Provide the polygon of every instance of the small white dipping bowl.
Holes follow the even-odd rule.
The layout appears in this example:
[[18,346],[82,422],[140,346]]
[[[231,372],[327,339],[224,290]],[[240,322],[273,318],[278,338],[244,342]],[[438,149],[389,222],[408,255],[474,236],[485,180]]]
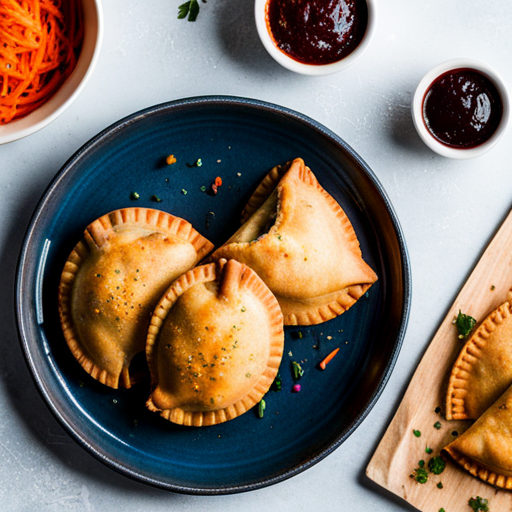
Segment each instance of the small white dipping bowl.
[[[267,20],[267,5],[269,0],[255,0],[255,21],[258,34],[264,46],[270,55],[280,64],[287,69],[300,74],[314,76],[320,76],[332,74],[340,71],[348,67],[361,57],[368,47],[374,35],[376,23],[376,0],[365,0],[367,5],[368,13],[368,21],[366,31],[360,44],[348,55],[344,58],[334,63],[317,65],[311,64],[307,64],[297,61],[277,47],[269,31]],[[300,37],[299,33],[296,37]]]
[[103,16],[101,6],[101,0],[82,0],[84,31],[84,39],[80,55],[75,68],[73,72],[50,99],[28,115],[4,125],[0,125],[0,144],[11,142],[29,135],[43,128],[56,119],[77,97],[84,87],[96,64],[101,46],[103,31]]
[[[501,78],[493,68],[485,63],[471,58],[459,58],[444,62],[435,67],[426,74],[418,85],[413,98],[411,108],[414,125],[420,137],[428,147],[441,156],[457,159],[468,159],[480,156],[487,152],[496,144],[503,134],[508,124],[510,110],[509,97],[505,86]],[[459,69],[472,69],[482,74],[492,82],[500,95],[502,104],[502,118],[497,128],[488,140],[477,146],[470,148],[454,148],[444,144],[434,137],[428,129],[424,119],[423,106],[425,96],[430,87],[439,77],[447,72]]]

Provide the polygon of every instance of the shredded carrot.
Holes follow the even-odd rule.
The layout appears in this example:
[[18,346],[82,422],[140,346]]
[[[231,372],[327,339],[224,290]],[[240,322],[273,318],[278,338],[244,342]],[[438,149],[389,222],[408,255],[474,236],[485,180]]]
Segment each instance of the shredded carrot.
[[324,370],[325,369],[327,364],[335,357],[339,350],[339,348],[337,348],[330,353],[330,354],[325,357],[319,365],[320,369]]
[[74,70],[80,52],[83,39],[83,22],[81,6],[81,0],[0,0],[0,125],[25,116],[40,106],[52,96]]

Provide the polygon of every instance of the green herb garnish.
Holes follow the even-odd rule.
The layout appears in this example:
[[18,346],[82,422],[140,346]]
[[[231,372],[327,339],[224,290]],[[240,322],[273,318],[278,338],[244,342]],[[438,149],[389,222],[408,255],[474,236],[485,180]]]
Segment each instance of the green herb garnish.
[[266,404],[264,399],[263,399],[259,402],[258,407],[258,414],[259,418],[263,418],[264,416],[264,412],[266,408]]
[[410,476],[417,482],[421,484],[425,484],[428,480],[429,475],[427,470],[421,467],[417,467],[419,468],[414,469],[413,474]]
[[463,314],[460,309],[458,315],[454,322],[457,328],[459,333],[458,337],[461,339],[465,339],[469,334],[476,324],[476,320],[472,317],[468,315]]
[[470,498],[468,503],[474,512],[487,512],[489,511],[488,500],[484,499],[479,496]]
[[433,449],[427,446],[425,450],[426,453],[429,454],[433,453]]
[[442,481],[441,483],[440,481],[437,485],[437,488],[442,489],[443,487]]
[[417,430],[413,430],[413,435],[416,437],[420,437],[421,435],[421,431]]
[[303,375],[304,374],[304,370],[302,369],[300,364],[294,361],[293,360],[292,365],[293,375],[295,380],[299,380]]
[[428,467],[431,473],[438,475],[442,473],[444,470],[446,466],[446,462],[445,461],[442,457],[438,456],[430,459],[428,463]]
[[440,429],[442,425],[441,424],[438,420],[434,425],[433,425],[435,429],[439,430]]
[[189,0],[184,3],[178,7],[179,11],[178,12],[178,19],[182,19],[187,18],[187,20],[191,22],[196,21],[200,9],[199,4],[197,0]]
[[444,508],[440,508],[439,511],[440,512],[445,512],[445,509]]
[[278,373],[275,378],[271,386],[271,388],[272,390],[277,392],[281,391],[282,387],[282,379],[280,374]]
[[156,195],[152,195],[151,198],[152,201],[157,202],[161,202],[162,200]]
[[134,191],[134,192],[131,193],[130,198],[134,200],[138,200],[140,197],[139,193],[138,193]]

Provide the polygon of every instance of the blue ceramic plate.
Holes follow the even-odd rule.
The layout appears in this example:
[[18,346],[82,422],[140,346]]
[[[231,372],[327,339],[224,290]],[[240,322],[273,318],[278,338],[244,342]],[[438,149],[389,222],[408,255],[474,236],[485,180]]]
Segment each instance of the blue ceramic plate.
[[[21,341],[30,370],[45,401],[73,438],[101,461],[129,477],[173,491],[197,494],[219,494],[245,491],[276,483],[312,466],[341,445],[366,416],[384,388],[396,360],[407,323],[410,300],[410,272],[405,244],[397,218],[383,189],[369,167],[344,141],[316,122],[296,112],[254,100],[225,97],[206,97],[181,100],[153,107],[124,118],[88,142],[62,168],[41,199],[29,227],[19,261],[16,295],[17,318]],[[110,210],[137,205],[158,208],[189,220],[200,232],[219,246],[237,229],[242,208],[258,183],[273,166],[296,157],[302,157],[321,183],[345,209],[359,238],[364,258],[380,276],[367,295],[342,316],[320,325],[306,328],[286,328],[285,352],[281,366],[282,390],[268,392],[263,419],[253,409],[235,420],[213,427],[195,428],[176,426],[144,409],[150,386],[146,381],[129,390],[111,390],[91,379],[71,356],[60,329],[57,306],[57,289],[63,263],[89,223]],[[302,362],[301,393],[293,393],[292,361]],[[323,372],[316,366],[336,346],[341,350]],[[218,175],[224,180],[216,195],[208,195],[200,187],[209,187]],[[172,153],[178,161],[169,167],[164,161]],[[139,200],[132,199],[133,191],[138,193]]]

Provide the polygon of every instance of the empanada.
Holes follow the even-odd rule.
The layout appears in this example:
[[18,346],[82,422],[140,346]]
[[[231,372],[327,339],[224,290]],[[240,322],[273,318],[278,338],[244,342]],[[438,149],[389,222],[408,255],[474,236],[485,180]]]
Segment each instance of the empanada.
[[512,490],[512,387],[509,387],[501,397],[465,432],[443,449],[451,456],[451,457],[473,475],[495,486]]
[[59,289],[59,310],[61,323],[65,338],[75,358],[90,375],[107,386],[116,388],[120,385],[127,388],[131,386],[129,366],[133,356],[144,350],[147,331],[154,307],[171,282],[195,265],[212,249],[213,245],[196,231],[187,221],[161,211],[144,208],[125,208],[105,215],[90,224],[85,231],[83,240],[78,243],[68,258],[62,273]]
[[285,165],[275,167],[262,182],[251,197],[242,215],[243,225],[229,240],[212,255],[213,259],[232,258],[247,264],[259,275],[275,295],[282,309],[286,325],[308,325],[317,324],[333,318],[342,313],[357,301],[377,279],[375,272],[363,261],[359,243],[349,219],[337,202],[320,185],[314,175],[301,158]]
[[268,390],[276,376],[283,352],[284,336],[281,310],[275,298],[260,278],[247,266],[233,260],[222,260],[194,268],[175,281],[155,309],[147,337],[146,353],[152,379],[152,391],[147,403],[148,408],[174,423],[190,426],[212,425],[233,419],[257,404]]
[[512,305],[506,301],[490,314],[481,324],[465,344],[453,366],[449,381],[446,402],[446,418],[450,420],[469,419],[477,419],[512,383]]

